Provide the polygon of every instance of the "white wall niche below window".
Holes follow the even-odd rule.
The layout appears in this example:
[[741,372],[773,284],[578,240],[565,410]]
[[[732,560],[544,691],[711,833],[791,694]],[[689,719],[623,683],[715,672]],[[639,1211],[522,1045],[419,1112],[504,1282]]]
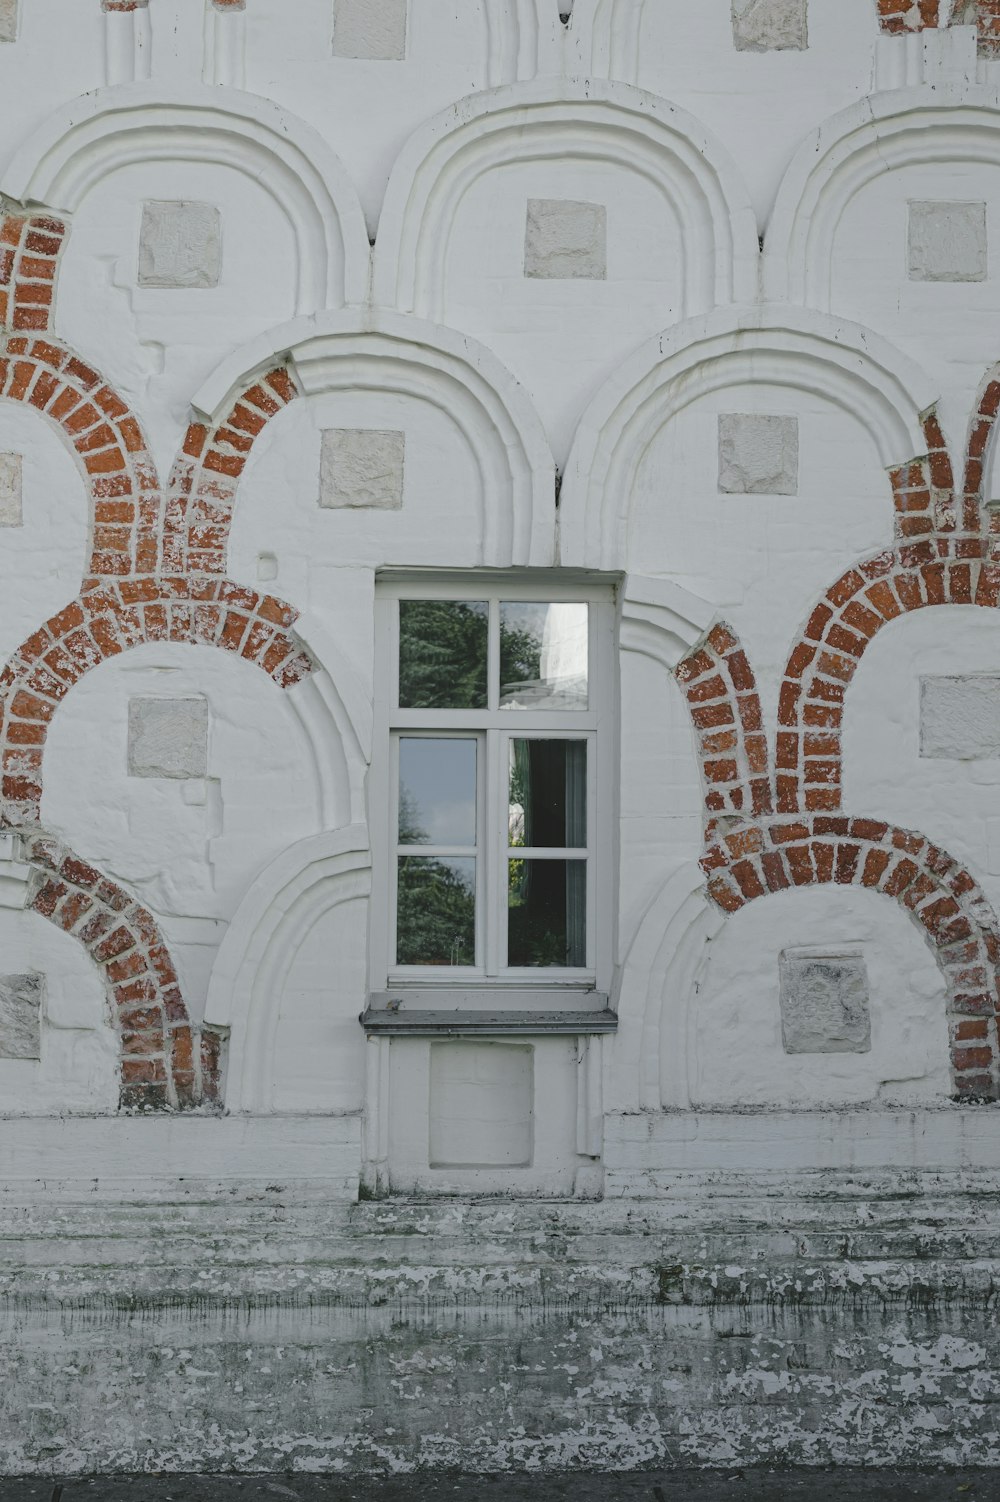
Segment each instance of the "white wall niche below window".
[[534,1115],[533,1050],[532,1046],[464,1041],[431,1044],[430,1061],[429,1168],[527,1168],[532,1164]]

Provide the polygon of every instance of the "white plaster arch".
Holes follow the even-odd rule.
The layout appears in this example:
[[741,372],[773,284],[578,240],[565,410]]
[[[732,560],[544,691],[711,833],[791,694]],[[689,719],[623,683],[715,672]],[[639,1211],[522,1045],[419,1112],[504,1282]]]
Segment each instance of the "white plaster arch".
[[303,729],[309,747],[320,798],[321,815],[325,829],[364,820],[366,775],[371,756],[372,730],[372,707],[355,670],[350,666],[324,626],[307,612],[296,620],[295,631],[320,666],[287,691],[288,701]]
[[483,0],[488,39],[488,84],[490,88],[534,78],[552,58],[559,23],[556,4],[546,0]]
[[636,82],[638,78],[641,33],[648,0],[594,0],[575,0],[570,29],[573,34],[578,57],[584,69],[596,77],[618,79]]
[[614,1062],[616,1085],[613,1097],[613,1109],[658,1111],[664,1108],[685,1109],[690,1103],[692,1028],[688,1025],[699,973],[707,957],[709,944],[722,928],[725,916],[707,898],[700,871],[688,865],[672,873],[649,901],[623,962],[617,991],[619,1023]]
[[668,580],[629,574],[620,592],[619,649],[648,657],[672,674],[687,654],[700,644],[718,618],[717,608],[701,597]]
[[268,1113],[272,1108],[270,1086],[282,980],[301,942],[321,916],[333,907],[356,898],[367,898],[371,887],[371,858],[366,827],[357,824],[306,839],[288,848],[259,874],[236,912],[218,952],[209,985],[205,1017],[206,1026],[230,1032],[226,1087],[226,1109],[235,1113]]
[[711,392],[750,381],[787,386],[816,393],[850,413],[872,435],[882,463],[889,469],[927,450],[918,416],[934,404],[936,394],[920,369],[886,341],[853,324],[807,310],[767,305],[741,312],[724,309],[679,325],[643,346],[599,392],[579,423],[565,472],[560,505],[561,562],[565,565],[617,569],[626,568],[628,512],[635,474],[656,434],[682,409]]
[[219,420],[253,373],[286,359],[302,392],[308,396],[345,389],[399,392],[429,402],[450,417],[462,433],[480,469],[483,504],[483,562],[490,566],[549,566],[554,560],[555,502],[555,466],[542,424],[522,387],[496,357],[472,339],[445,328],[387,311],[343,312],[296,320],[258,338],[225,362],[195,396],[194,408],[214,422]]
[[71,214],[97,184],[120,167],[152,161],[175,160],[214,163],[248,175],[269,193],[292,227],[298,249],[299,263],[295,303],[299,311],[364,302],[367,293],[369,249],[363,213],[353,182],[319,133],[289,112],[260,97],[230,89],[193,84],[176,91],[151,95],[149,85],[128,84],[87,93],[52,113],[41,128],[21,147],[0,180],[0,191],[17,202]]
[[724,150],[695,119],[660,98],[616,82],[552,78],[467,97],[420,129],[400,154],[390,178],[376,242],[373,284],[377,303],[443,322],[446,265],[451,227],[464,196],[483,175],[500,166],[545,159],[606,161],[646,177],[671,205],[683,229],[685,251],[683,275],[685,317],[731,301],[752,301],[756,295],[758,256],[756,220],[742,178]]
[[827,120],[800,145],[782,181],[766,236],[762,273],[765,299],[830,310],[833,255],[837,228],[846,208],[856,194],[885,172],[909,166],[956,161],[995,165],[1000,149],[1000,101],[995,90],[942,84],[876,93]]

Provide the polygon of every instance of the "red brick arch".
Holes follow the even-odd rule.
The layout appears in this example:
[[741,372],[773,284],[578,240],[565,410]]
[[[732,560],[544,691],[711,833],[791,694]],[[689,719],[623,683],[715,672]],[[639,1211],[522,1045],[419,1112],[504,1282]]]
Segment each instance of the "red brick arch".
[[313,662],[291,630],[297,611],[272,596],[264,596],[225,579],[177,579],[108,581],[70,603],[22,644],[0,675],[3,769],[0,806],[0,822],[13,829],[39,824],[43,753],[49,727],[60,703],[79,680],[97,664],[142,643],[170,641],[209,646],[236,653],[262,670],[282,688],[289,688],[313,670]]
[[731,914],[753,901],[789,889],[825,885],[856,886],[895,900],[912,917],[935,952],[946,983],[952,1078],[957,1098],[997,1100],[999,1083],[997,1026],[1000,1003],[1000,926],[978,883],[952,857],[921,835],[874,819],[816,814],[794,820],[761,821],[731,829],[708,847],[701,863],[707,876],[709,896],[724,911]]
[[79,940],[101,972],[121,1045],[121,1105],[127,1109],[182,1108],[217,1102],[219,1086],[219,1039],[215,1033],[193,1030],[173,963],[154,917],[119,886],[56,840],[37,834],[24,840],[24,854],[34,869],[27,906]]

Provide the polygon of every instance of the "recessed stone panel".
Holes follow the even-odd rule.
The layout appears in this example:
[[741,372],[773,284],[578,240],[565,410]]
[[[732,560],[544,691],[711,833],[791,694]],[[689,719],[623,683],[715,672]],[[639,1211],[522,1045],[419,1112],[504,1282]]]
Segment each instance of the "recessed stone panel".
[[750,414],[720,414],[718,425],[719,470],[718,490],[726,494],[794,495],[798,493],[798,419],[793,416]]
[[36,1060],[40,1058],[40,1023],[42,1002],[44,997],[44,976],[37,973],[0,975],[0,1058]]
[[401,509],[403,500],[405,453],[405,435],[402,431],[367,429],[331,429],[322,433],[319,503],[324,508],[354,508]]
[[345,58],[396,61],[405,59],[407,34],[407,0],[335,0],[333,49],[334,55]]
[[984,202],[910,201],[909,206],[908,235],[908,267],[910,280],[936,282],[961,282],[986,280],[988,266],[986,207]]
[[1000,759],[1000,677],[983,675],[925,677],[921,679],[920,716],[920,753],[922,757],[961,760]]
[[529,1046],[462,1042],[431,1045],[429,1157],[430,1167],[525,1167],[531,1164],[533,1153],[533,1049]]
[[869,1052],[871,1045],[868,977],[863,955],[859,953],[823,954],[808,950],[785,950],[779,959],[779,984],[783,1047],[787,1054]]
[[607,213],[604,205],[570,200],[529,199],[527,204],[524,271],[527,278],[605,280],[607,275]]
[[806,50],[808,44],[808,0],[732,0],[732,18],[734,45],[738,51]]
[[175,779],[203,778],[207,775],[208,711],[207,701],[202,698],[156,698],[134,697],[129,701],[128,768],[130,776]]
[[0,457],[0,526],[9,527],[17,527],[22,525],[22,455],[15,453],[2,453]]
[[0,42],[13,42],[17,40],[19,0],[0,0]]
[[218,286],[221,273],[222,236],[221,214],[213,204],[184,200],[172,201],[150,200],[143,204],[139,246],[138,283],[142,287],[176,289],[204,289]]

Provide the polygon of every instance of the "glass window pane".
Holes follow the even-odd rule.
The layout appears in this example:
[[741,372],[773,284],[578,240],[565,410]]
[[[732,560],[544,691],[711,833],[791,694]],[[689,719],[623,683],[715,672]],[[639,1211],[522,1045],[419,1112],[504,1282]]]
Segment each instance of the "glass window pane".
[[480,601],[402,600],[399,604],[399,707],[404,708],[469,709],[483,708],[487,705],[488,604]]
[[513,846],[548,848],[584,847],[587,843],[586,820],[587,790],[587,742],[580,740],[512,739],[509,743],[509,843]]
[[579,603],[502,602],[500,606],[500,707],[505,708],[579,710],[588,708],[588,605]]
[[476,844],[477,809],[476,804],[477,746],[475,739],[455,737],[401,737],[399,743],[399,802],[398,843],[474,848]]
[[511,859],[509,863],[508,892],[508,965],[512,967],[583,967],[586,963],[586,862],[542,859]]
[[475,962],[475,907],[476,861],[468,858],[451,859],[405,856],[398,859],[396,959],[398,965],[423,966],[472,966]]

